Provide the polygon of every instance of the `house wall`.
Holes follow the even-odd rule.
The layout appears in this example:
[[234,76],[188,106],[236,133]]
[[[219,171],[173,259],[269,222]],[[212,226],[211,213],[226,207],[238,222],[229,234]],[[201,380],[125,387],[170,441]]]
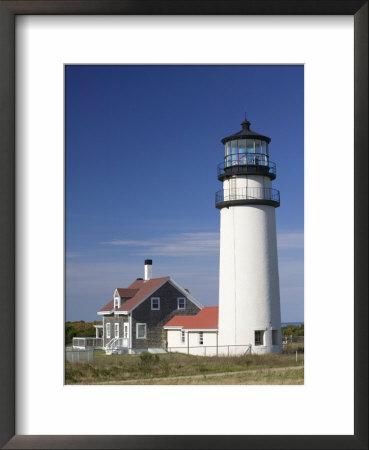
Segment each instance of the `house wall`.
[[[195,315],[201,310],[186,297],[186,305],[186,309],[177,309],[177,298],[185,296],[168,282],[167,282],[155,292],[132,312],[132,348],[137,349],[141,349],[162,347],[166,347],[166,333],[163,327],[174,315]],[[136,334],[136,323],[146,323],[146,339],[137,339]],[[160,297],[160,310],[151,310],[151,297]]]
[[[124,315],[116,315],[110,314],[112,315],[107,315],[103,316],[103,323],[104,327],[103,332],[103,342],[104,348],[110,340],[115,337],[115,333],[114,326],[115,323],[119,323],[119,337],[123,337],[123,323],[128,321],[129,320],[128,316]],[[106,337],[106,326],[107,322],[111,324],[111,337],[109,338]]]
[[209,331],[203,330],[203,344],[199,343],[199,331],[189,331],[185,330],[185,341],[183,344],[181,341],[181,330],[167,330],[168,348],[169,351],[176,352],[187,353],[195,355],[209,356],[213,356],[217,354],[217,331]]

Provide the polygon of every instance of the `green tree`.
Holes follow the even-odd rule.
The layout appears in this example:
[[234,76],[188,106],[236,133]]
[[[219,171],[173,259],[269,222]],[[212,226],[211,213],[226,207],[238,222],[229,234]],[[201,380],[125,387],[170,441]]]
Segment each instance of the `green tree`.
[[69,322],[69,321],[65,323],[65,342],[70,343],[74,337],[95,337],[95,329],[93,325],[102,324],[98,321],[90,322],[86,322],[82,321]]

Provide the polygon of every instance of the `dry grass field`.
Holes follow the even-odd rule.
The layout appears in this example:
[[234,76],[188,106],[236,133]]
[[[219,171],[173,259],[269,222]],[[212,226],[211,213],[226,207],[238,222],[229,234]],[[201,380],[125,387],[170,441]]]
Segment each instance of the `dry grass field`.
[[[90,363],[72,363],[66,362],[65,371],[65,384],[158,384],[171,385],[204,384],[229,385],[234,384],[247,385],[300,384],[304,384],[304,369],[303,344],[290,344],[281,355],[272,354],[264,355],[248,355],[228,357],[215,356],[207,357],[173,353],[154,355],[145,353],[140,355],[112,355],[108,356],[102,351],[96,351],[94,355],[94,361]],[[298,350],[298,359],[296,363],[296,350]]]
[[114,383],[115,384],[127,384],[150,385],[237,385],[304,385],[304,370],[301,366],[300,368],[263,369],[264,370],[238,372],[223,374],[213,374],[189,377],[183,378],[179,377],[158,379],[136,380],[133,384],[132,382]]

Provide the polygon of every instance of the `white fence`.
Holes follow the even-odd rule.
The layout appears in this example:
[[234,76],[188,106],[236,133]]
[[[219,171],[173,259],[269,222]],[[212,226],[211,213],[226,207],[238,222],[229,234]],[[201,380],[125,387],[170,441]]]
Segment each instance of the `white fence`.
[[285,346],[285,344],[294,343],[304,343],[304,336],[295,336],[290,335],[286,336],[283,336],[282,338],[282,342]]
[[184,353],[193,355],[206,356],[232,356],[249,354],[254,353],[254,348],[250,345],[230,345],[208,346],[200,345],[198,346],[188,346],[172,347],[168,347],[167,350],[169,353],[174,352]]
[[92,349],[83,350],[81,349],[76,349],[68,347],[67,347],[65,351],[65,357],[66,361],[68,361],[72,363],[77,362],[92,362],[94,359],[94,350]]
[[[249,354],[264,354],[271,351],[277,353],[283,352],[288,350],[291,343],[304,343],[304,336],[294,337],[291,336],[284,340],[281,347],[277,346],[266,347],[263,345],[253,345],[249,344],[245,345],[220,345],[206,346],[202,345],[194,346],[188,346],[168,347],[166,350],[170,353],[175,352],[203,356],[239,356]],[[303,353],[303,349],[298,351],[299,353]]]

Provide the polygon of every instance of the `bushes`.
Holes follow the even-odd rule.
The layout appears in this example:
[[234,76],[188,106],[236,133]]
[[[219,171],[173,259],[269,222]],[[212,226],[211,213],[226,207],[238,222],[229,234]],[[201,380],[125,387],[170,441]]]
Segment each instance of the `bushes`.
[[77,321],[75,322],[65,322],[65,342],[68,343],[72,341],[73,337],[94,337],[96,332],[93,325],[101,323],[96,321],[92,322]]
[[146,374],[150,372],[153,366],[154,365],[158,363],[160,359],[158,354],[153,354],[148,352],[144,352],[139,355],[140,357],[139,368]]
[[288,336],[295,336],[293,337],[300,336],[304,336],[304,324],[302,324],[298,326],[294,325],[289,325],[282,327],[282,335],[283,337]]
[[297,350],[298,354],[303,354],[304,352],[304,343],[287,343],[289,344],[283,345],[283,353],[286,354],[295,354]]

